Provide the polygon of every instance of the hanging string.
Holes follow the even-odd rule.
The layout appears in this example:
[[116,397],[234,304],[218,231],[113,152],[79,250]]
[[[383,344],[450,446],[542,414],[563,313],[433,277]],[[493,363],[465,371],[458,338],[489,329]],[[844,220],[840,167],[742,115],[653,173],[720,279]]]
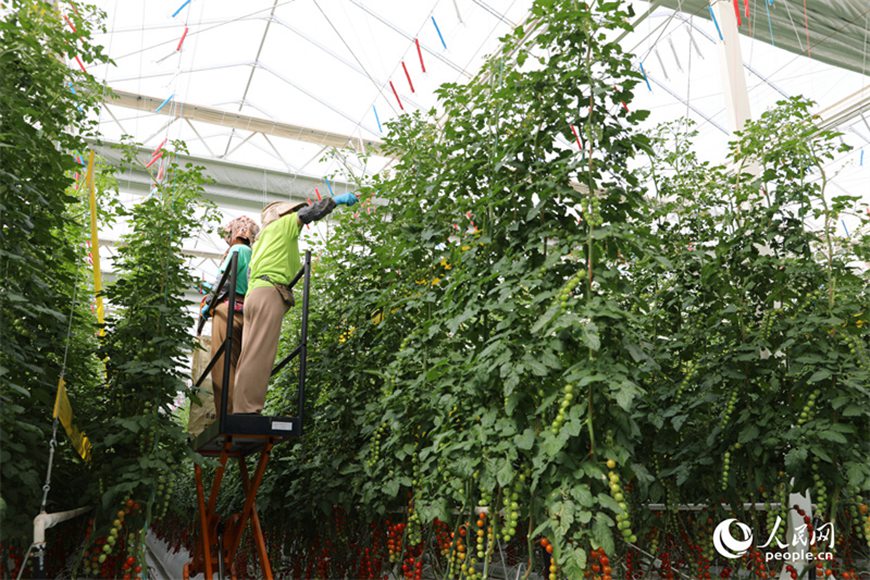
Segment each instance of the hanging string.
[[807,4],[806,0],[804,0],[803,5],[804,9],[805,23],[806,38],[807,48],[807,53],[810,58],[812,56],[811,51],[810,36],[808,24],[808,17]]
[[770,2],[762,0],[765,6],[767,14],[767,18],[769,31],[771,45],[775,47],[775,40],[772,26],[772,22],[770,10]]

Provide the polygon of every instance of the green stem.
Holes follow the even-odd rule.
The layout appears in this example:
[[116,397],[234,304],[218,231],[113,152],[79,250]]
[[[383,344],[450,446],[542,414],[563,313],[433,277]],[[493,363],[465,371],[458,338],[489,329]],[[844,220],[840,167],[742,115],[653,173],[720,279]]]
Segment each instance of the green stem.
[[[592,295],[591,285],[593,277],[593,224],[591,223],[593,200],[595,193],[593,178],[593,168],[594,142],[592,138],[592,131],[591,122],[595,103],[594,98],[594,89],[591,76],[592,42],[587,44],[587,51],[585,57],[587,74],[590,80],[589,111],[584,129],[588,148],[586,153],[587,163],[586,179],[588,191],[588,204],[589,209],[586,221],[587,240],[586,238],[587,253],[586,302],[588,308],[591,301]],[[588,388],[587,413],[586,423],[590,438],[590,453],[594,456],[595,442],[593,424],[593,387],[591,383]],[[591,348],[589,354],[590,364],[594,356]]]
[[821,177],[820,199],[824,209],[825,220],[824,231],[827,251],[826,255],[828,274],[829,309],[833,308],[834,304],[835,288],[835,280],[833,272],[833,245],[831,233],[831,211],[825,197],[825,192],[827,184],[827,177],[823,166],[816,157],[815,164],[820,173]]
[[533,519],[533,515],[530,514],[529,519],[529,523],[527,535],[527,544],[528,556],[527,569],[521,580],[528,580],[530,576],[534,563],[534,544],[532,534],[534,528]]

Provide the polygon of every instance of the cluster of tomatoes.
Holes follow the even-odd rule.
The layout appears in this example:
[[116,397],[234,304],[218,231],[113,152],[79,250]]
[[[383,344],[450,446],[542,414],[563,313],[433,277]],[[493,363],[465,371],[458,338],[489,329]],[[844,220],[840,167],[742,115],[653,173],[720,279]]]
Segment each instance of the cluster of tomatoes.
[[398,562],[402,549],[403,534],[406,526],[404,523],[398,523],[392,526],[388,521],[387,526],[387,544],[389,559],[392,563]]
[[612,569],[609,558],[603,548],[592,549],[589,556],[590,562],[584,576],[586,578],[591,578],[597,580],[612,580]]
[[700,545],[695,543],[689,545],[690,551],[694,553],[697,561],[697,568],[696,577],[703,580],[711,580],[711,575],[710,570],[711,562],[704,553],[704,551]]
[[759,551],[754,548],[751,548],[743,557],[746,567],[754,573],[757,578],[775,578],[778,574],[768,568],[760,551]]
[[[487,534],[486,523],[486,519],[487,515],[485,511],[478,514],[478,519],[476,523],[477,530],[476,531],[476,552],[478,560],[483,560],[485,556],[485,550]],[[491,525],[489,528],[490,534],[492,530]]]
[[331,555],[330,542],[327,540],[322,547],[317,555],[315,567],[316,571],[316,577],[321,578],[326,578],[330,577],[330,567]]
[[[85,573],[98,577],[108,577],[115,576],[120,563],[122,580],[132,580],[136,578],[141,578],[142,568],[138,563],[134,555],[123,556],[134,551],[134,547],[141,544],[140,537],[141,531],[132,532],[127,534],[126,539],[121,535],[124,528],[124,522],[128,515],[138,512],[141,508],[140,504],[128,497],[122,504],[122,508],[116,512],[116,516],[107,535],[96,538],[94,542],[86,552],[83,564]],[[89,526],[86,536],[90,537],[93,522],[89,522]]]
[[407,580],[421,580],[423,567],[423,553],[422,546],[421,545],[407,549],[402,566],[403,579]]
[[380,577],[382,566],[382,562],[380,558],[376,556],[378,549],[365,547],[362,551],[359,560],[355,577],[368,580],[373,580]]
[[152,526],[151,530],[157,538],[167,544],[169,548],[173,553],[177,553],[184,548],[188,553],[192,551],[193,528],[191,523],[187,521],[183,521],[174,512],[168,514]]
[[626,571],[625,576],[625,580],[635,580],[640,577],[640,572],[636,568],[636,560],[637,556],[633,550],[628,550],[625,555],[625,565]]
[[632,532],[630,517],[628,510],[628,504],[626,500],[625,494],[620,484],[620,478],[616,470],[617,465],[614,459],[608,459],[606,463],[608,470],[608,478],[611,495],[618,505],[621,510],[616,514],[617,526],[626,542],[637,543],[637,536]]
[[459,527],[459,534],[458,538],[454,538],[455,542],[454,549],[451,555],[449,565],[449,576],[453,576],[454,571],[461,570],[465,561],[467,552],[466,542],[467,540],[467,531],[469,527],[469,523],[466,524]]
[[449,526],[444,522],[437,518],[433,521],[433,526],[435,534],[436,543],[442,556],[448,556],[453,542],[453,538],[454,534],[450,531]]
[[670,553],[666,550],[660,554],[659,558],[660,564],[660,570],[659,568],[660,577],[664,580],[675,580],[675,574],[672,566]]
[[[23,563],[23,559],[20,548],[13,546],[5,546],[0,543],[0,555],[4,564],[7,562],[10,566],[10,577],[17,578]],[[5,564],[3,567],[6,568]]]
[[548,576],[549,580],[556,580],[558,576],[558,568],[554,558],[552,556],[554,549],[548,538],[544,537],[540,539],[540,545],[547,555],[546,558],[549,562],[548,568],[549,574]]
[[795,503],[792,507],[802,518],[806,526],[806,531],[808,536],[811,537],[814,529],[811,519],[807,513]]

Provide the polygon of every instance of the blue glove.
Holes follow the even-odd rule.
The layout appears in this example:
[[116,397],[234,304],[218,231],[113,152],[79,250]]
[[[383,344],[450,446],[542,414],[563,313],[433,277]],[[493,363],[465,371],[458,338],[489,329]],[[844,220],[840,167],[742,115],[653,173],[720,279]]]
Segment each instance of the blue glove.
[[206,303],[202,308],[201,313],[202,317],[207,320],[209,318],[209,314],[210,304]]
[[353,206],[358,200],[354,193],[346,193],[334,197],[333,199],[337,205],[342,205]]

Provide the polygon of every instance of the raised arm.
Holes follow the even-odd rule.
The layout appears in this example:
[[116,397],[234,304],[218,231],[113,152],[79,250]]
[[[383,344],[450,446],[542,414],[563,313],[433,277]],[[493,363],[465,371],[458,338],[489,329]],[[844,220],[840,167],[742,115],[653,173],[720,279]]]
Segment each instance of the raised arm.
[[357,201],[357,197],[352,193],[345,193],[332,198],[329,197],[300,209],[296,213],[300,226],[322,219],[331,213],[337,205],[342,205],[353,206]]

